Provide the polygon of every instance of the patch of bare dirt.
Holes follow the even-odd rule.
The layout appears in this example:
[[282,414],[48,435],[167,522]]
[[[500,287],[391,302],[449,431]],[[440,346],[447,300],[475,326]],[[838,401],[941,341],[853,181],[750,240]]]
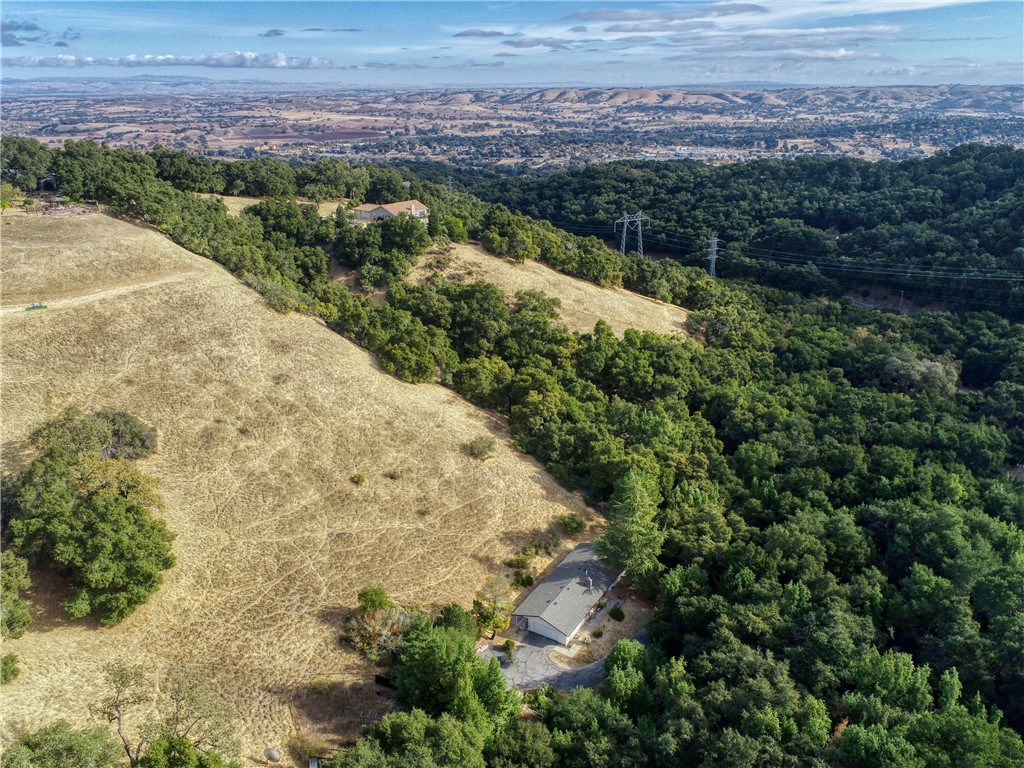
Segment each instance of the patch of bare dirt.
[[606,657],[619,640],[635,637],[652,619],[656,606],[653,602],[633,590],[619,587],[612,591],[606,598],[609,606],[617,605],[622,609],[624,616],[622,622],[606,616],[599,624],[588,624],[577,643],[583,645],[570,656],[557,650],[552,651],[550,655],[555,663],[568,668],[582,667]]

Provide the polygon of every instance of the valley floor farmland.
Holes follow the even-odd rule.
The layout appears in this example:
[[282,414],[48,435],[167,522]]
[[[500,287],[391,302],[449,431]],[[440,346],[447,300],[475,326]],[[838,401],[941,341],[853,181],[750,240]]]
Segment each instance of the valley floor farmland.
[[[4,646],[19,655],[23,674],[0,695],[3,740],[61,717],[83,724],[100,689],[103,663],[124,656],[144,661],[156,672],[176,663],[202,671],[240,711],[244,763],[260,764],[264,746],[282,747],[306,716],[303,696],[310,681],[330,678],[368,711],[381,706],[372,692],[371,672],[358,656],[337,643],[339,618],[365,584],[380,584],[402,603],[469,603],[478,587],[537,529],[569,511],[587,512],[580,498],[563,490],[536,463],[512,450],[501,422],[439,386],[404,384],[380,372],[371,357],[310,317],[278,315],[219,266],[174,246],[156,232],[94,213],[67,219],[5,214],[0,221],[3,251],[2,375],[3,467],[6,473],[24,464],[26,435],[73,403],[89,411],[106,405],[130,411],[158,429],[159,451],[139,467],[159,480],[178,563],[150,602],[119,626],[103,630],[89,621],[68,622],[58,607],[63,595],[51,579],[39,578],[32,594],[34,625],[25,636]],[[462,446],[486,433],[499,436],[497,454],[483,462],[469,457]],[[27,313],[21,306],[39,301],[49,308]],[[349,481],[357,472],[366,476],[361,486]]]

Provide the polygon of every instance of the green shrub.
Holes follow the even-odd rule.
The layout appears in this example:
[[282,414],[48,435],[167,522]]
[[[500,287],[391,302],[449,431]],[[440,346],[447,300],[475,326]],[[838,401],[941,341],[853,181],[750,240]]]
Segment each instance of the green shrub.
[[98,452],[104,458],[111,458],[133,460],[149,455],[156,448],[157,438],[155,429],[128,412],[109,408],[104,408],[90,415],[83,414],[80,409],[73,406],[66,409],[59,417],[37,429],[30,438],[39,448],[59,448],[74,454]]
[[0,558],[0,630],[4,639],[15,639],[23,635],[31,621],[31,615],[27,601],[20,594],[32,586],[28,574],[27,561],[6,549]]
[[69,406],[56,418],[42,425],[30,435],[30,442],[36,447],[42,450],[57,449],[75,456],[100,453],[112,440],[112,430],[109,424],[95,415],[87,415],[75,406]]
[[535,558],[537,553],[535,547],[526,547],[511,558],[505,563],[507,567],[521,570],[529,567],[532,562]]
[[456,603],[452,603],[443,607],[435,621],[435,626],[450,628],[467,635],[475,637],[477,634],[477,629],[474,623],[472,614]]
[[384,610],[395,605],[382,586],[368,586],[359,591],[357,598],[360,608],[364,613],[368,613],[379,610]]
[[594,639],[600,639],[603,635],[603,629],[597,627],[591,634]]
[[521,571],[516,571],[512,583],[514,587],[528,587],[533,585],[535,580],[532,575],[524,573]]
[[483,460],[489,457],[494,453],[497,443],[496,439],[490,435],[481,435],[470,441],[465,447],[466,452],[473,458]]
[[536,712],[546,711],[554,705],[554,704],[562,695],[549,685],[545,683],[532,692],[526,692],[523,697],[524,703]]
[[582,532],[586,527],[586,523],[583,517],[578,513],[570,513],[560,517],[559,522],[566,535],[574,535]]
[[103,458],[112,458],[133,460],[147,456],[155,450],[157,443],[156,430],[143,422],[132,414],[125,411],[104,408],[97,412],[96,416],[109,424],[112,432],[111,442],[103,449]]
[[624,618],[624,613],[620,606],[616,605],[610,610],[609,615],[613,620],[621,622]]
[[313,695],[320,696],[324,696],[331,692],[334,686],[334,682],[328,679],[318,679],[309,683],[308,688],[309,692]]
[[318,308],[318,302],[299,287],[286,278],[267,276],[266,277],[245,273],[242,277],[243,281],[263,296],[269,305],[276,311],[285,314],[295,311],[309,313]]
[[5,684],[15,679],[19,676],[20,672],[17,655],[13,653],[9,653],[0,657],[0,685]]
[[553,550],[559,546],[561,538],[556,526],[552,525],[545,529],[538,528],[531,531],[531,544],[535,551],[543,550],[546,554],[550,554]]
[[380,266],[375,264],[368,263],[359,268],[359,284],[362,289],[369,291],[384,284],[387,275],[384,269]]
[[350,482],[356,485],[360,485],[364,484],[366,480],[366,476],[362,473],[356,473],[350,477]]

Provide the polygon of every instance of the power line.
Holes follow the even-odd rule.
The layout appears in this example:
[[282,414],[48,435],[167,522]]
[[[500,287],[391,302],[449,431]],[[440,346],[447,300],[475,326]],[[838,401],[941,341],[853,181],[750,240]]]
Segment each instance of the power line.
[[[811,263],[823,266],[844,267],[854,265],[868,265],[875,269],[879,268],[903,273],[908,271],[927,276],[947,276],[957,277],[974,273],[965,272],[963,268],[949,267],[932,267],[925,269],[913,266],[903,267],[892,264],[877,264],[870,262],[857,262],[841,259],[820,257],[802,254],[748,246],[736,249],[752,258],[770,258],[779,262],[796,263]],[[987,270],[984,279],[1024,280],[1024,273],[1002,270]]]
[[620,244],[620,253],[625,256],[626,250],[627,234],[630,229],[636,229],[637,235],[637,252],[640,256],[644,256],[643,249],[643,232],[642,230],[644,221],[650,221],[649,217],[645,216],[641,211],[636,213],[624,215],[615,222],[615,227],[612,231],[617,231],[618,224],[622,224],[623,226]]
[[[836,280],[842,274],[852,275],[856,274],[895,278],[996,282],[1001,281],[1015,283],[1024,282],[1024,273],[1004,270],[969,270],[953,267],[923,267],[910,265],[903,266],[892,264],[836,258],[828,258],[801,253],[748,246],[743,247],[719,240],[718,248],[726,247],[725,256],[738,256],[757,261],[770,261],[781,266],[814,266],[825,272],[841,274],[829,276]],[[657,239],[659,246],[682,251],[681,256],[692,256],[708,252],[706,245],[684,235],[670,235],[658,232]],[[562,222],[551,222],[553,226],[569,231],[582,232],[599,236],[607,236],[607,229],[594,225]],[[624,253],[625,228],[620,243],[620,251]],[[616,221],[613,231],[617,231],[618,224],[625,224],[624,217]],[[719,251],[719,259],[723,254]]]
[[909,266],[905,267],[869,262],[816,261],[811,258],[800,259],[796,258],[783,258],[753,253],[737,249],[731,253],[754,260],[776,263],[782,266],[813,266],[826,271],[874,274],[895,277],[932,278],[951,280],[969,280],[1013,282],[1024,282],[1024,276],[1015,273],[951,271],[945,271],[938,269],[923,269]]
[[[1005,287],[999,288],[994,286],[976,287],[972,288],[961,284],[960,289],[975,292],[982,292],[986,298],[980,298],[969,295],[947,295],[925,294],[912,291],[906,298],[915,301],[922,299],[932,299],[953,304],[978,305],[1004,309],[1014,300],[1013,290]],[[841,274],[837,275],[828,275],[828,278],[842,285],[852,287],[863,287],[864,279],[854,274]],[[873,274],[868,270],[864,270],[864,274]]]
[[[967,271],[962,268],[948,267],[935,267],[923,268],[910,265],[904,266],[874,262],[824,258],[789,252],[775,251],[748,246],[744,247],[733,246],[725,255],[738,255],[757,260],[777,262],[782,265],[802,266],[813,265],[823,269],[899,276],[953,279],[1020,282],[1024,280],[1024,273],[1002,270],[981,270]],[[658,242],[684,249],[691,249],[690,244],[685,244],[679,240],[659,234]],[[729,243],[719,240],[719,247]]]

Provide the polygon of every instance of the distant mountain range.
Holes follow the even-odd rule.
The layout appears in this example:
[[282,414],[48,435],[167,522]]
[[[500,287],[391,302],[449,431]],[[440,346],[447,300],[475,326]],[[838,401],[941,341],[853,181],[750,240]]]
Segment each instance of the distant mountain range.
[[164,76],[137,76],[122,78],[85,77],[21,79],[5,78],[0,82],[7,97],[62,96],[132,97],[222,93],[308,93],[322,91],[337,95],[339,88],[359,92],[375,92],[377,101],[435,102],[442,104],[492,103],[505,104],[586,104],[712,108],[749,105],[755,107],[787,106],[828,107],[842,111],[865,108],[894,109],[959,110],[1000,114],[1024,114],[1024,85],[971,85],[844,87],[809,87],[769,83],[736,83],[686,87],[616,88],[599,87],[376,89],[344,84],[285,84],[259,80],[215,80],[207,78]]
[[[419,94],[417,101],[432,97],[443,103],[579,103],[631,106],[697,107],[701,108],[739,106],[763,107],[780,106],[830,107],[842,111],[867,108],[962,110],[991,113],[1024,114],[1024,85],[983,86],[943,85],[936,86],[848,87],[799,87],[715,89],[667,88],[571,88],[466,90]],[[410,98],[406,93],[395,98]]]

